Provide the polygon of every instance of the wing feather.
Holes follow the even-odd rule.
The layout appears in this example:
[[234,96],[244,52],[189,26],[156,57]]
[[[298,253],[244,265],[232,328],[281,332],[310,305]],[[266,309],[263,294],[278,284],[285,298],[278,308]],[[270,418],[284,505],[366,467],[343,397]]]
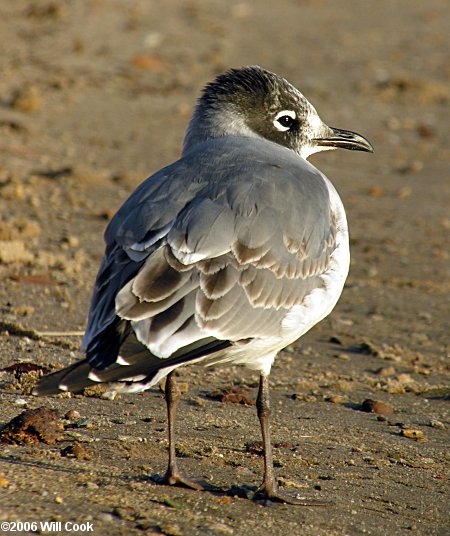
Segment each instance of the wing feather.
[[[153,369],[160,359],[161,368],[168,367],[172,355],[180,358],[191,348],[201,348],[217,339],[235,344],[244,339],[280,336],[282,320],[293,306],[301,304],[313,289],[324,285],[321,277],[327,268],[330,254],[336,245],[336,230],[325,180],[317,170],[287,150],[256,140],[248,142],[244,152],[241,142],[221,141],[209,142],[142,184],[121,208],[106,231],[107,251],[97,280],[86,339],[88,362],[105,371],[115,362],[118,355],[99,355],[97,346],[92,346],[106,331],[111,337],[118,319],[132,327],[128,332],[123,331],[118,348],[127,348],[127,338],[133,337],[150,352]],[[132,378],[146,373],[143,365],[130,372]]]

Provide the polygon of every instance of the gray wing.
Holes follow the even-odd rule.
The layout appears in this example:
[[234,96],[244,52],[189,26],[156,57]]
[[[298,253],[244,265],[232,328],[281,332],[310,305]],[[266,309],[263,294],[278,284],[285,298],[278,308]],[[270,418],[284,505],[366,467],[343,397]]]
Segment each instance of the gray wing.
[[98,276],[84,345],[89,365],[102,369],[112,364],[131,337],[136,337],[164,367],[175,357],[210,344],[215,340],[235,342],[245,339],[275,337],[280,334],[282,320],[292,306],[302,303],[306,295],[322,284],[321,276],[328,266],[329,257],[335,246],[335,222],[330,211],[328,190],[323,177],[315,168],[289,151],[268,142],[244,139],[212,141],[198,148],[142,184],[117,213],[105,233],[107,251]]

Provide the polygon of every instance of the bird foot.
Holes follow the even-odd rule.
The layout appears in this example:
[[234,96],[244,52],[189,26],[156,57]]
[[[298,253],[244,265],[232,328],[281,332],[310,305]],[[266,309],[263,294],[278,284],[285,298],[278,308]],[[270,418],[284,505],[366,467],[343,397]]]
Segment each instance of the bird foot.
[[259,501],[269,501],[301,506],[309,506],[320,507],[329,506],[330,503],[324,501],[312,500],[301,498],[297,495],[290,495],[279,490],[277,486],[266,486],[262,485],[255,493],[252,500]]
[[203,491],[205,488],[201,484],[197,483],[182,475],[177,471],[169,471],[169,469],[163,477],[159,476],[153,479],[159,484],[183,487],[199,491]]

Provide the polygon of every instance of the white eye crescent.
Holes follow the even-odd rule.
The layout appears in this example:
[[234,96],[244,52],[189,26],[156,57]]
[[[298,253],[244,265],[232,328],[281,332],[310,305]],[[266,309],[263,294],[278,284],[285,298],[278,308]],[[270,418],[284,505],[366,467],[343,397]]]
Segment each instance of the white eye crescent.
[[276,129],[283,132],[287,131],[291,128],[295,121],[296,115],[295,111],[289,110],[283,110],[278,112],[273,122]]

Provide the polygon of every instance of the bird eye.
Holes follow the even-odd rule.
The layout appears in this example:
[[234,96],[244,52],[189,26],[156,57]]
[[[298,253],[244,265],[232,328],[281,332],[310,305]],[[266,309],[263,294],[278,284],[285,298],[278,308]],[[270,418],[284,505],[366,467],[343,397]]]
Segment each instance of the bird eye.
[[277,114],[273,123],[276,129],[283,132],[287,131],[291,128],[295,121],[296,117],[296,112],[289,110],[283,110]]

